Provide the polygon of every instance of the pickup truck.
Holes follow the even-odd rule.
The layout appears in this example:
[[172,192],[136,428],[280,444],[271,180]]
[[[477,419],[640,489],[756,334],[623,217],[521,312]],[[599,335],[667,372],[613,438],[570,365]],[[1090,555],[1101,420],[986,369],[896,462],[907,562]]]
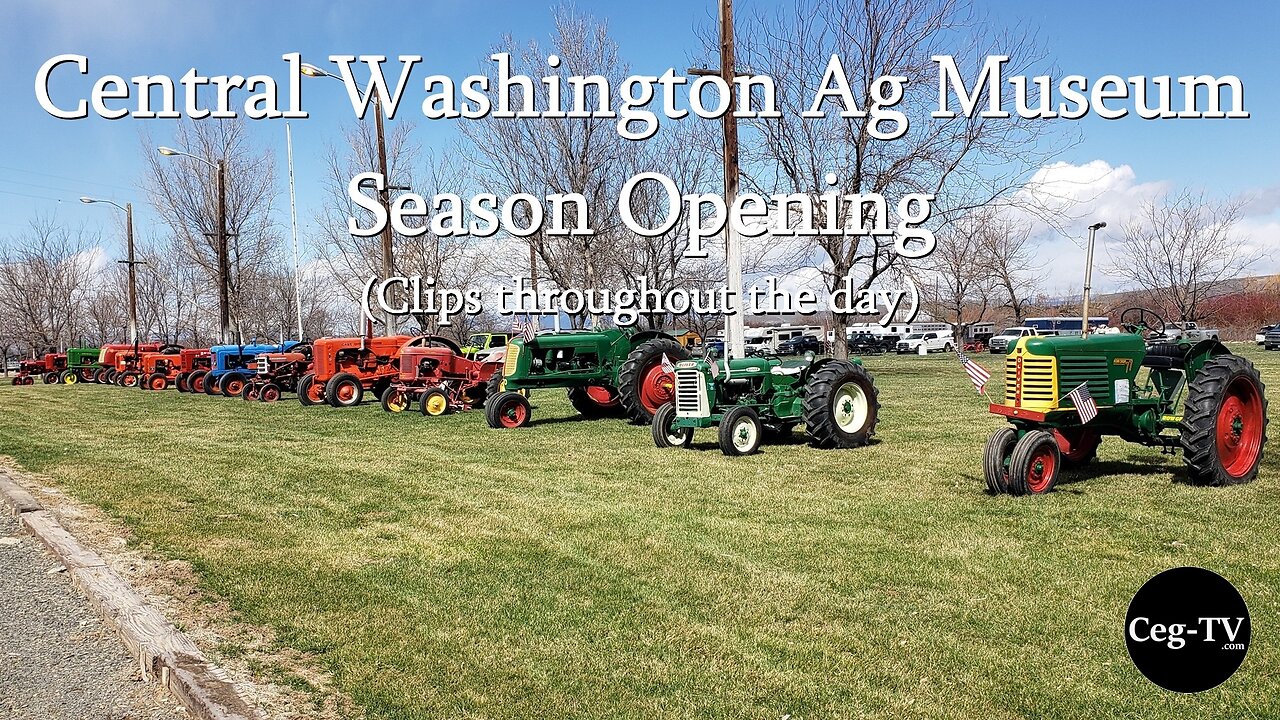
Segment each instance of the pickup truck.
[[1163,343],[1174,342],[1184,342],[1193,343],[1208,339],[1219,340],[1219,330],[1199,327],[1196,322],[1184,321],[1170,324],[1161,335],[1149,338],[1149,342],[1159,342]]
[[1006,329],[1002,332],[990,338],[988,345],[989,352],[993,354],[1000,354],[1007,353],[1010,346],[1020,338],[1053,335],[1057,333],[1050,331],[1040,331],[1036,328],[1027,326],[1014,326]]
[[896,350],[897,354],[914,353],[919,353],[922,346],[926,352],[934,352],[938,351],[949,352],[954,349],[954,339],[951,331],[937,331],[933,332],[919,332],[910,334],[897,343]]

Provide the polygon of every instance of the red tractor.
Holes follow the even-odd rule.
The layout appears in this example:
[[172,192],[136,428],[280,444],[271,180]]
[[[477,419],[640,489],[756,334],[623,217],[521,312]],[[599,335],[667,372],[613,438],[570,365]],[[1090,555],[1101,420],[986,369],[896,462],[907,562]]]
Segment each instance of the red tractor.
[[398,378],[400,355],[403,348],[417,341],[413,337],[400,335],[394,336],[372,337],[367,335],[358,337],[322,338],[312,343],[313,369],[299,379],[297,391],[299,402],[305,406],[327,403],[336,408],[356,406],[361,402],[366,391],[372,391],[378,398]]
[[292,346],[287,351],[264,353],[256,356],[255,373],[246,383],[240,396],[244,401],[277,402],[284,392],[297,392],[300,380],[313,371],[312,346],[304,343]]
[[18,372],[12,377],[12,385],[18,386],[34,384],[34,377],[38,375],[43,376],[45,369],[45,364],[43,360],[20,360]]
[[110,382],[119,386],[132,388],[142,385],[147,376],[143,368],[143,358],[149,355],[163,354],[177,356],[182,348],[176,345],[163,345],[155,344],[139,345],[136,353],[130,345],[128,350],[115,354],[114,362],[115,374]]
[[194,349],[184,349],[180,351],[176,376],[172,379],[175,387],[179,392],[203,392],[203,385],[198,389],[192,387],[191,379],[195,374],[207,372],[211,366],[211,351],[207,348],[196,348]]
[[401,412],[416,403],[423,415],[438,416],[457,410],[465,410],[483,405],[489,391],[489,380],[500,374],[502,360],[485,362],[469,359],[458,345],[448,339],[435,336],[425,336],[416,340],[413,345],[402,349],[399,362],[400,370],[398,378],[381,396],[381,407],[388,412]]
[[140,381],[136,384],[144,390],[164,390],[172,385],[178,373],[178,368],[181,358],[180,353],[147,352],[142,354],[139,364]]
[[44,384],[54,384],[59,382],[60,374],[67,369],[67,357],[65,353],[47,353],[43,358],[41,362],[42,370],[41,374]]
[[92,379],[95,383],[114,384],[120,379],[122,366],[128,369],[135,363],[137,354],[148,352],[159,352],[162,347],[160,343],[142,343],[136,344],[121,343],[104,345],[100,350],[99,360],[100,369],[95,372]]

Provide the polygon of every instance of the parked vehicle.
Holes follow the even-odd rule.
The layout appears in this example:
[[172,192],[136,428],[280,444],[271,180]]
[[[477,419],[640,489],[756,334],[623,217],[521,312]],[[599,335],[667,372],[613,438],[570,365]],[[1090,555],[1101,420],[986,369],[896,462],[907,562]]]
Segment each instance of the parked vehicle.
[[1269,325],[1261,328],[1255,336],[1255,342],[1259,345],[1265,345],[1266,335],[1271,331],[1280,327],[1280,325]]
[[496,395],[500,390],[502,362],[496,361],[484,361],[468,358],[456,344],[446,338],[426,336],[414,345],[401,350],[399,376],[382,395],[381,404],[384,411],[399,413],[416,404],[423,416],[437,416],[482,406],[491,391]]
[[41,376],[44,374],[45,366],[43,359],[39,360],[23,360],[19,362],[17,373],[12,377],[11,382],[13,386],[32,385],[36,376]]
[[1014,326],[1006,329],[997,335],[991,337],[987,345],[990,354],[1000,354],[1007,353],[1009,347],[1024,337],[1034,337],[1057,334],[1052,331],[1042,331],[1035,327],[1029,326]]
[[[97,363],[100,368],[92,374],[92,381],[96,383],[113,384],[119,379],[123,368],[127,371],[136,366],[137,360],[142,353],[160,351],[162,346],[159,342],[135,343],[125,343],[106,344],[101,348]],[[137,377],[131,379],[136,384]]]
[[[1037,328],[1040,335],[1078,336],[1082,335],[1083,318],[1079,316],[1055,316],[1049,317],[1027,318],[1021,325]],[[1090,333],[1094,332],[1101,328],[1108,327],[1110,323],[1110,318],[1106,316],[1089,316]]]
[[1266,335],[1264,339],[1264,350],[1280,350],[1280,325],[1273,327]]
[[192,348],[180,350],[179,355],[177,373],[173,379],[173,385],[181,393],[191,392],[195,393],[204,391],[203,378],[199,383],[199,388],[192,380],[198,375],[202,378],[211,367],[212,355],[210,348]]
[[778,345],[778,355],[782,356],[801,355],[807,352],[812,352],[816,354],[823,352],[822,342],[815,335],[802,335],[783,342]]
[[48,353],[43,356],[42,363],[43,370],[41,377],[44,384],[55,384],[60,382],[61,374],[67,369],[67,355],[64,353]]
[[[1091,462],[1104,435],[1171,451],[1181,449],[1189,480],[1198,485],[1224,485],[1251,482],[1257,475],[1266,438],[1267,398],[1259,373],[1247,359],[1237,356],[1216,339],[1150,344],[1151,339],[1165,336],[1165,321],[1149,309],[1130,308],[1119,316],[1124,332],[1075,337],[1029,338],[1018,343],[1006,360],[1004,401],[990,405],[990,412],[1005,418],[1011,425],[997,430],[987,441],[983,459],[985,481],[990,492],[1018,495],[1048,493],[1054,486],[1061,468]],[[1096,414],[1085,418],[1070,393],[1083,383],[1096,407]],[[1140,381],[1139,372],[1145,367],[1148,373]]]
[[[220,395],[224,397],[239,397],[256,369],[256,357],[262,354],[286,351],[297,345],[297,341],[287,341],[283,345],[275,344],[219,345],[211,347],[210,369],[199,378],[203,390],[206,395]],[[192,378],[193,390],[196,380]]]
[[60,381],[65,384],[76,384],[82,382],[91,382],[94,375],[100,367],[98,360],[101,348],[78,347],[68,349],[66,368],[61,374]]
[[690,352],[669,335],[658,331],[635,332],[629,329],[607,328],[540,334],[530,340],[514,338],[507,350],[502,376],[493,382],[503,391],[485,402],[486,420],[492,428],[519,428],[530,422],[532,410],[529,400],[518,392],[547,388],[564,388],[573,407],[584,416],[594,418],[623,414],[636,424],[647,424],[659,408],[674,398],[674,373],[663,365],[690,358]]
[[241,399],[247,401],[275,402],[281,399],[283,392],[296,392],[301,378],[313,371],[313,349],[309,343],[300,343],[280,352],[270,352],[259,354],[254,361],[254,374],[250,376],[240,394]]
[[1196,322],[1183,321],[1170,324],[1162,334],[1152,336],[1149,341],[1153,343],[1189,342],[1193,343],[1208,339],[1219,340],[1219,330],[1200,327]]
[[875,355],[896,350],[897,343],[901,341],[902,337],[895,334],[883,334],[879,335],[868,333],[855,333],[848,341],[848,348],[850,353],[857,355]]
[[412,335],[374,336],[367,332],[364,336],[319,338],[312,343],[313,370],[298,380],[297,394],[300,405],[309,406],[326,403],[335,408],[353,407],[361,403],[366,392],[372,392],[380,401],[384,392],[396,379],[399,373],[401,351],[416,340]]
[[510,333],[473,333],[466,344],[461,349],[462,354],[469,358],[476,359],[500,359],[511,337]]
[[931,331],[925,332],[912,333],[897,343],[895,349],[898,354],[919,353],[923,347],[925,353],[940,352],[951,352],[954,348],[954,341],[953,334],[949,331]]

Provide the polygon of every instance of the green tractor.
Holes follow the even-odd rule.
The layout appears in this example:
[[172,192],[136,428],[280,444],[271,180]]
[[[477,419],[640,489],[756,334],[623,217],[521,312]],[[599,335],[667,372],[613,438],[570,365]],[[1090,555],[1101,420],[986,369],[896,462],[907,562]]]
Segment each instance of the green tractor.
[[727,456],[755,454],[766,435],[781,439],[789,436],[797,425],[803,423],[811,445],[821,448],[853,448],[866,445],[874,434],[880,406],[874,379],[859,360],[846,361],[827,358],[815,362],[810,353],[802,363],[787,364],[776,358],[752,357],[726,360],[702,359],[681,361],[675,365],[676,385],[674,402],[661,407],[653,419],[652,434],[656,447],[691,447],[695,429],[717,427],[719,448]]
[[59,381],[64,384],[74,384],[92,381],[95,373],[102,367],[99,362],[101,348],[78,347],[67,349],[67,368],[59,375]]
[[674,379],[664,364],[688,358],[690,353],[672,337],[662,332],[611,328],[538,334],[531,339],[515,338],[507,345],[503,369],[490,379],[485,407],[487,423],[493,428],[515,428],[527,425],[531,419],[532,407],[527,396],[530,390],[565,387],[572,406],[586,418],[625,416],[636,424],[648,424],[656,411],[674,398]]
[[[1123,440],[1182,453],[1191,483],[1215,486],[1250,482],[1256,476],[1263,454],[1267,421],[1266,390],[1255,367],[1213,338],[1194,342],[1159,342],[1167,324],[1154,311],[1132,307],[1120,314],[1122,333],[1067,337],[1029,337],[1018,341],[1006,355],[1004,401],[990,405],[990,412],[1005,417],[1012,425],[996,431],[987,442],[983,460],[985,481],[991,493],[1040,494],[1052,490],[1063,466],[1082,466],[1094,458],[1103,436],[1117,436]],[[1086,423],[1070,394],[1084,383],[1098,410]]]

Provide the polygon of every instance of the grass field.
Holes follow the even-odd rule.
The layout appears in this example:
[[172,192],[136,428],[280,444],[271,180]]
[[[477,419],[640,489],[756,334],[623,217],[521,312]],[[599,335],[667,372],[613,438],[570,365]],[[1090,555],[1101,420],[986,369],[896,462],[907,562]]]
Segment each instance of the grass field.
[[[1109,439],[1088,471],[1068,475],[1055,493],[1035,498],[989,497],[979,465],[984,440],[998,426],[952,356],[870,358],[883,405],[877,445],[853,451],[815,451],[798,442],[734,460],[722,457],[709,431],[697,436],[695,450],[657,450],[645,429],[614,421],[578,421],[560,393],[535,395],[535,425],[521,431],[492,431],[477,412],[437,419],[386,415],[373,404],[345,412],[89,386],[0,387],[0,450],[121,521],[162,554],[194,563],[205,591],[223,598],[248,621],[273,627],[285,644],[317,654],[344,691],[372,718],[551,717],[1280,718],[1280,512],[1280,447],[1273,443],[1258,479],[1248,486],[1212,489],[1178,483],[1181,459]],[[1126,654],[1122,626],[1127,604],[1142,583],[1164,568],[1201,565],[1233,580],[1252,608],[1253,642],[1243,667],[1225,686],[1191,697],[1162,691],[1142,678]],[[1272,414],[1280,405],[1280,355],[1240,346],[1271,383]]]

